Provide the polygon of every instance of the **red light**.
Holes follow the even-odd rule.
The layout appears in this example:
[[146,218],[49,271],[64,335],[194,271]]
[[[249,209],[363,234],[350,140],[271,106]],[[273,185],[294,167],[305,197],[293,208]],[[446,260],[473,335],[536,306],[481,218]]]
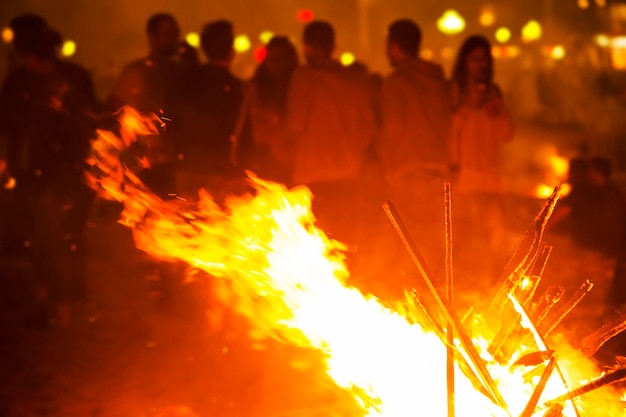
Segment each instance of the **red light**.
[[254,52],[254,59],[258,62],[263,62],[267,54],[267,50],[266,47],[263,46],[257,47]]
[[309,22],[313,20],[314,16],[314,14],[312,10],[308,9],[302,9],[297,12],[297,18],[302,22]]

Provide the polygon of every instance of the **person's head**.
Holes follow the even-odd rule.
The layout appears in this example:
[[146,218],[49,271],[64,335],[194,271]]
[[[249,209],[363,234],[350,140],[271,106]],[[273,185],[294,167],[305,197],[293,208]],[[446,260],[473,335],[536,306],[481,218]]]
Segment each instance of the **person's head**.
[[25,49],[35,49],[41,38],[41,34],[48,26],[46,20],[40,16],[32,13],[26,13],[13,18],[10,22],[9,26],[13,34],[13,45],[17,53],[19,53]]
[[43,73],[50,71],[58,59],[58,51],[62,41],[61,35],[56,30],[47,27],[43,29],[33,41],[21,45],[18,50],[18,55],[25,68],[30,72]]
[[422,38],[422,32],[420,28],[414,21],[407,19],[402,19],[393,22],[389,27],[388,32],[386,49],[386,53],[390,63],[394,67],[403,62],[417,57],[420,49]]
[[612,166],[611,162],[609,158],[603,157],[593,157],[590,161],[589,174],[589,178],[592,184],[597,185],[603,185],[607,184],[610,180],[612,175]]
[[146,31],[150,48],[151,54],[157,56],[162,56],[167,57],[176,54],[179,45],[180,35],[180,30],[177,22],[173,15],[166,13],[158,13],[151,16],[148,20],[146,26]]
[[463,89],[470,83],[484,83],[491,86],[493,79],[494,66],[490,43],[485,37],[478,35],[472,35],[463,42],[457,55],[453,71],[453,78],[459,86]]
[[201,47],[210,62],[222,62],[230,64],[234,57],[234,32],[233,25],[230,21],[224,20],[217,20],[204,25],[201,35]]
[[329,23],[325,21],[313,21],[306,25],[303,32],[304,53],[307,61],[312,62],[331,58],[333,52],[335,48],[335,32],[333,26]]
[[298,65],[298,55],[295,47],[287,37],[283,36],[273,36],[266,46],[266,56],[262,64],[269,76],[276,78],[288,75],[295,70]]

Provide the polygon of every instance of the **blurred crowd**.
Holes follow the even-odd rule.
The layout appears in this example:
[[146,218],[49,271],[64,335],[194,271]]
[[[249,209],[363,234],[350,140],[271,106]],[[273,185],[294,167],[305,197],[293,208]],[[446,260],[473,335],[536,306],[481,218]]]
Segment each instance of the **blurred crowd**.
[[[116,115],[123,106],[131,106],[145,114],[156,114],[163,122],[161,134],[141,137],[126,164],[163,200],[175,196],[194,202],[203,187],[219,199],[238,190],[247,169],[260,177],[293,186],[307,185],[314,194],[313,210],[321,227],[345,242],[357,241],[363,199],[373,196],[379,202],[389,198],[410,209],[411,216],[430,224],[441,217],[443,181],[451,181],[462,210],[469,216],[464,234],[493,246],[502,241],[502,185],[500,169],[500,147],[514,136],[514,127],[501,90],[494,80],[494,61],[489,40],[479,35],[468,36],[459,49],[449,77],[439,64],[420,58],[422,31],[417,23],[406,18],[395,21],[388,26],[385,52],[392,70],[386,77],[370,72],[366,63],[358,62],[345,67],[333,57],[337,42],[335,28],[327,21],[315,20],[304,26],[300,51],[287,36],[276,35],[266,44],[266,55],[249,80],[241,80],[230,72],[234,57],[234,24],[226,19],[207,22],[201,30],[200,52],[183,41],[176,18],[169,13],[151,15],[145,25],[148,53],[125,66],[106,98],[96,97],[91,76],[82,66],[58,57],[62,37],[43,17],[31,13],[12,19],[11,67],[0,92],[0,136],[4,150],[0,154],[0,172],[4,186],[12,191],[15,205],[8,227],[20,247],[27,241],[39,284],[30,321],[36,326],[53,320],[61,325],[68,322],[71,304],[86,298],[84,228],[96,198],[82,178],[91,141],[97,129],[119,130]],[[589,219],[573,193],[557,217],[564,219]],[[596,162],[589,165],[609,174],[611,168]],[[596,192],[600,189],[585,185],[585,191]],[[600,201],[586,194],[582,201]],[[11,250],[4,236],[3,251]],[[558,220],[564,228],[568,221]]]

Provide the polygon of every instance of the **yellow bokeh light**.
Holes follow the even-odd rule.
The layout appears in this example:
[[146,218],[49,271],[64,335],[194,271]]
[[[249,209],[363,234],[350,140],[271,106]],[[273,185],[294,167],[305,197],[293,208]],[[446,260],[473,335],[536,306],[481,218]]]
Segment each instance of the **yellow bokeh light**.
[[345,52],[340,55],[340,61],[343,66],[348,66],[355,62],[356,58],[355,58],[354,54],[353,54],[349,52]]
[[242,53],[247,52],[251,47],[251,43],[249,38],[245,35],[237,35],[234,41],[234,48],[237,52]]
[[458,34],[464,31],[466,24],[464,19],[457,11],[453,10],[446,10],[442,16],[438,19],[437,24],[438,29],[443,33],[449,35],[453,35]]
[[609,47],[611,44],[611,40],[607,35],[603,34],[599,34],[594,37],[594,42],[599,46],[605,48],[605,47]]
[[261,32],[259,36],[260,41],[264,44],[267,44],[271,39],[274,35],[275,34],[271,31],[268,30]]
[[539,22],[535,20],[531,20],[525,24],[522,30],[522,40],[525,42],[529,42],[537,40],[541,38],[542,34],[542,28]]
[[14,33],[13,32],[10,28],[7,27],[3,29],[2,34],[2,40],[5,41],[3,42],[8,44],[12,42],[14,37]]
[[566,54],[566,51],[563,45],[558,45],[553,48],[552,49],[550,54],[553,59],[556,60],[560,60],[564,58]]
[[490,9],[484,9],[481,13],[479,17],[479,24],[485,27],[489,27],[492,26],[495,22],[495,13]]
[[613,37],[611,41],[610,42],[611,46],[615,48],[626,48],[626,36],[616,36],[618,37]]
[[578,0],[578,7],[582,9],[587,9],[589,6],[589,1],[587,0]]
[[77,46],[75,42],[71,40],[66,40],[63,44],[61,48],[61,54],[66,57],[69,57],[74,55],[76,51]]
[[504,43],[508,42],[511,38],[511,31],[507,28],[505,27],[501,27],[496,30],[495,35],[495,39],[500,43]]
[[200,37],[198,33],[194,32],[189,32],[185,37],[186,42],[191,46],[197,49],[200,45]]

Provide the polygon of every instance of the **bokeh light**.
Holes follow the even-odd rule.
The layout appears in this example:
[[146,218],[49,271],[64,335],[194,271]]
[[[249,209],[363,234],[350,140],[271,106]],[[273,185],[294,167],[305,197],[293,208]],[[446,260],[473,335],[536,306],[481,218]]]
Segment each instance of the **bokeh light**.
[[61,48],[61,54],[66,57],[69,57],[74,55],[76,51],[77,46],[75,42],[71,40],[65,40]]
[[557,45],[552,48],[550,55],[554,60],[559,60],[563,59],[566,55],[566,51],[563,45]]
[[254,50],[254,59],[258,62],[263,62],[267,55],[267,50],[265,46],[260,46]]
[[349,52],[345,52],[340,55],[340,61],[343,66],[348,66],[355,62],[356,58],[355,58],[354,54],[353,54]]
[[496,41],[500,43],[504,43],[508,42],[511,38],[511,31],[507,28],[505,27],[501,27],[497,29],[495,33],[495,37]]
[[599,34],[594,37],[594,42],[599,46],[605,48],[610,46],[611,44],[611,39],[605,34]]
[[453,59],[454,57],[455,51],[453,48],[449,47],[444,47],[441,51],[441,57],[446,60]]
[[200,38],[199,34],[194,32],[189,32],[185,37],[186,42],[191,46],[197,49],[200,45]]
[[2,30],[2,39],[4,43],[8,44],[12,42],[14,37],[14,34],[12,30],[8,27],[7,27]]
[[481,26],[488,27],[492,26],[495,22],[496,16],[495,18],[495,13],[490,8],[486,8],[481,11],[479,18],[479,22]]
[[541,38],[542,34],[542,28],[539,22],[535,20],[531,20],[525,24],[522,29],[522,40],[525,42],[529,42],[537,40]]
[[271,39],[274,35],[274,33],[273,32],[269,30],[264,30],[266,31],[261,32],[259,36],[259,40],[264,44],[267,44]]
[[251,49],[251,42],[247,35],[242,35],[235,36],[234,44],[234,48],[236,52],[240,53],[244,53]]
[[440,31],[445,34],[449,35],[453,35],[458,34],[464,31],[466,24],[464,18],[455,10],[446,10],[443,14],[437,21],[437,26]]
[[586,9],[589,8],[589,1],[587,0],[578,0],[578,7],[582,9]]
[[312,10],[308,9],[302,9],[297,12],[297,17],[299,21],[306,23],[312,21],[314,18],[314,14]]
[[434,57],[434,53],[432,49],[423,49],[420,51],[420,55],[422,59],[428,60],[432,60]]

